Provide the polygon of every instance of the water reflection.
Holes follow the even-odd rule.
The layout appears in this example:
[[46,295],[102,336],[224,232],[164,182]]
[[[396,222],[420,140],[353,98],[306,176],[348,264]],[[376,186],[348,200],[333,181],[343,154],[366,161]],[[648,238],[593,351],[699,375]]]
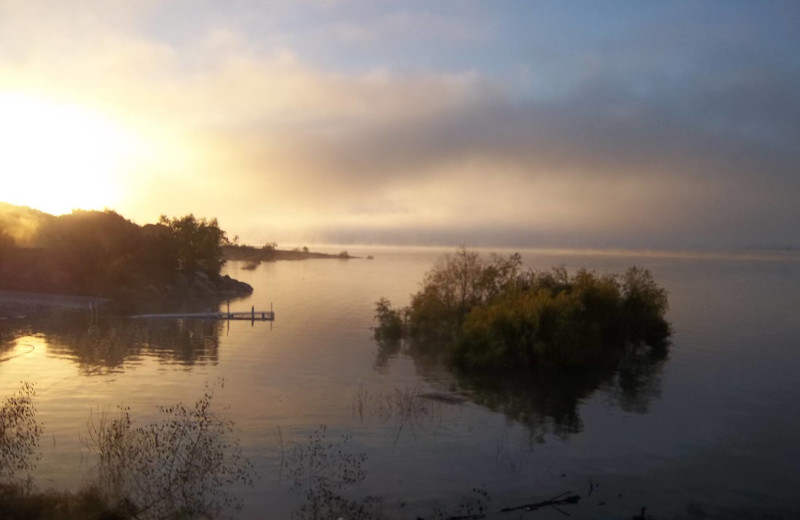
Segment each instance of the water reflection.
[[[580,413],[580,405],[599,391],[613,404],[628,412],[646,413],[651,403],[660,397],[661,377],[668,355],[667,347],[630,346],[615,356],[593,366],[573,367],[540,367],[534,370],[517,374],[486,372],[454,372],[458,392],[477,404],[503,414],[526,427],[532,441],[543,442],[547,434],[563,438],[583,431],[583,423]],[[427,379],[441,379],[442,364],[406,349],[400,342],[380,343],[376,355],[375,366],[380,371],[392,358],[402,354],[411,355],[418,373]]]
[[11,329],[2,325],[3,322],[0,322],[0,361],[5,357],[6,352],[13,348],[15,344],[14,341],[17,336]]
[[224,328],[224,322],[209,320],[133,320],[116,316],[93,316],[89,313],[60,311],[32,321],[8,321],[0,324],[0,358],[3,351],[14,345],[13,339],[23,336],[38,335],[46,341],[48,354],[74,361],[85,376],[123,371],[126,365],[139,363],[143,357],[152,358],[163,364],[192,365],[217,364],[220,338]]
[[377,348],[373,366],[375,370],[382,374],[385,374],[387,370],[389,362],[401,352],[403,344],[399,339],[388,339],[383,340],[377,341],[378,348]]

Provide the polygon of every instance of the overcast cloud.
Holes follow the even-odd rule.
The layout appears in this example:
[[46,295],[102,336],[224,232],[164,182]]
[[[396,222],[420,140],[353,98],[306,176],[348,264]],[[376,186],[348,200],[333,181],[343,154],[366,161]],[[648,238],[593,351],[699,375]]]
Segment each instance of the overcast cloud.
[[224,227],[248,241],[421,243],[523,246],[693,247],[800,246],[796,229],[800,220],[800,145],[800,62],[799,3],[774,1],[598,2],[589,1],[473,2],[469,1],[381,2],[320,0],[273,2],[49,2],[0,0],[0,89],[14,89],[92,107],[125,122],[153,145],[118,175],[124,191],[115,208],[140,222],[154,220],[160,213],[217,216]]

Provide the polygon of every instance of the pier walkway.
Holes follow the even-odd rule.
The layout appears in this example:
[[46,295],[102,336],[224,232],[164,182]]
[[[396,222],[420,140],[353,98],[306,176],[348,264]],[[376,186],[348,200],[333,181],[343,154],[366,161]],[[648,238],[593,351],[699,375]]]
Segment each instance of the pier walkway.
[[128,317],[131,319],[205,319],[228,320],[268,321],[275,321],[275,311],[256,311],[253,307],[251,311],[239,312],[211,312],[189,313],[148,314],[133,315]]

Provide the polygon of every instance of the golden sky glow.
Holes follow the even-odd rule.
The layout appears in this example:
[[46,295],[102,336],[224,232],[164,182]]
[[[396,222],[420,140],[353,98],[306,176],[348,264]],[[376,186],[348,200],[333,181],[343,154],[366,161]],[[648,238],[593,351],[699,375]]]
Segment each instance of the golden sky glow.
[[225,230],[251,242],[356,242],[549,246],[706,246],[779,245],[796,242],[795,222],[800,221],[797,132],[798,59],[792,5],[730,5],[723,1],[681,6],[612,0],[610,4],[571,9],[545,0],[522,3],[438,2],[289,1],[224,3],[0,0],[0,200],[58,213],[75,208],[112,208],[140,223],[153,222],[160,214],[217,217]]
[[116,206],[121,200],[120,179],[127,159],[133,154],[137,145],[133,136],[125,133],[121,127],[105,117],[84,107],[12,92],[0,92],[0,146],[4,152],[0,156],[0,171],[7,172],[3,180],[3,198],[10,203],[35,207],[50,213],[61,214],[76,208],[97,209]]

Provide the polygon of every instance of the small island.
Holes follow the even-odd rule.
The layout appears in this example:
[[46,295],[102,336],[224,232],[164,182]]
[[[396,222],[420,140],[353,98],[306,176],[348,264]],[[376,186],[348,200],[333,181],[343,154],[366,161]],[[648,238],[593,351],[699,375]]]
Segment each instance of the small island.
[[375,338],[383,343],[405,340],[413,352],[437,357],[462,370],[495,370],[517,372],[544,366],[571,366],[617,362],[626,357],[639,355],[648,350],[666,348],[671,331],[665,316],[668,305],[667,292],[655,283],[650,272],[633,266],[621,274],[598,274],[582,269],[571,275],[563,267],[541,272],[523,269],[519,253],[507,257],[493,255],[487,261],[477,253],[461,248],[453,255],[444,256],[425,276],[421,290],[414,294],[408,307],[396,310],[386,298],[377,301]]
[[330,259],[336,259],[345,260],[359,258],[352,256],[345,250],[337,254],[332,254],[309,251],[308,247],[299,247],[289,250],[279,249],[277,243],[273,242],[260,247],[249,245],[239,245],[236,236],[233,241],[226,243],[223,247],[223,253],[226,260],[242,261],[247,262],[248,268],[253,268],[262,262],[267,262],[283,260]]

